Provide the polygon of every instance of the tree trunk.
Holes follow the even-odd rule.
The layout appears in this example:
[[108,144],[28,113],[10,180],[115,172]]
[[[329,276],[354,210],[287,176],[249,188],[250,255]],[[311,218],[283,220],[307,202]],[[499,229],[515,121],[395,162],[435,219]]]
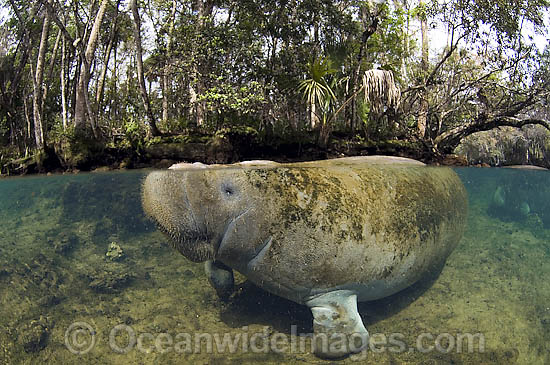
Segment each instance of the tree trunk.
[[45,57],[47,49],[50,24],[50,15],[48,11],[46,11],[44,16],[41,37],[38,53],[35,72],[33,78],[33,109],[34,127],[35,143],[38,150],[43,151],[45,147],[44,130],[42,115],[42,85],[43,81]]
[[317,143],[319,147],[325,149],[329,146],[328,145],[332,131],[332,126],[333,125],[329,124],[326,120],[321,123],[320,122],[319,134]]
[[168,121],[169,117],[169,101],[168,101],[170,85],[168,78],[167,65],[164,65],[164,68],[162,78],[162,120],[165,124],[165,126]]
[[[13,65],[14,72],[9,77],[9,81],[7,89],[2,91],[2,107],[9,109],[14,105],[14,98],[19,98],[20,96],[17,91],[20,89],[20,82],[24,74],[33,45],[31,41],[31,34],[29,27],[23,27],[23,33],[20,37],[20,40],[16,49],[16,54],[19,53],[19,56],[13,59],[17,61],[17,65]],[[9,0],[12,9],[19,23],[24,24],[25,21],[17,6],[13,0]],[[33,22],[39,7],[41,5],[38,1],[33,3],[32,7],[28,12],[29,14],[27,18],[29,21]],[[30,78],[34,80],[34,75]]]
[[[351,83],[348,90],[348,94],[346,98],[347,99],[351,97],[355,98],[355,88],[358,84],[361,72],[362,63],[366,53],[368,39],[376,32],[379,22],[378,15],[374,13],[370,6],[363,6],[361,9],[361,16],[364,27],[365,28],[362,34],[360,46],[357,56],[355,69],[353,70],[352,75]],[[355,129],[355,120],[357,119],[356,104],[355,99],[349,105],[348,109],[346,109],[347,118],[349,119],[350,129],[353,133]]]
[[[198,101],[198,96],[203,92],[203,83],[199,71],[199,65],[196,59],[198,45],[195,45],[192,57],[194,60],[191,67],[191,79],[189,85],[190,101],[191,105],[194,105],[195,111],[195,118],[196,124],[199,128],[204,125],[205,117],[205,112],[206,106],[205,101]],[[205,21],[212,13],[213,6],[209,0],[196,0],[195,4],[195,8],[198,17],[195,29],[195,41],[197,41],[198,37],[205,25]]]
[[[23,97],[24,108],[25,120],[26,120],[27,132],[25,137],[29,140],[31,140],[31,136],[32,126],[27,99],[26,97]],[[17,140],[17,138],[15,134],[16,132],[15,125],[12,125],[12,132],[14,139],[11,141],[12,143]]]
[[138,81],[141,95],[146,115],[148,119],[150,132],[153,136],[158,136],[160,133],[156,125],[155,119],[152,112],[149,99],[146,88],[144,76],[142,54],[141,27],[141,22],[138,10],[137,0],[130,0],[130,6],[132,11],[134,22],[134,35],[136,51],[136,57]]
[[[90,77],[90,68],[94,58],[97,46],[100,28],[109,0],[102,0],[92,28],[89,36],[88,41],[84,55],[80,54],[81,62],[80,72],[77,85],[75,99],[75,127],[79,130],[85,130],[86,122],[88,120],[95,137],[97,137],[97,133],[95,129],[94,119],[94,115],[89,115],[91,110],[88,99],[88,88]],[[88,118],[85,117],[88,113]]]
[[168,34],[167,47],[164,64],[162,78],[162,107],[163,111],[162,115],[162,119],[164,123],[168,123],[169,113],[169,99],[171,92],[171,85],[169,81],[170,66],[171,60],[172,42],[175,25],[176,5],[176,0],[173,0],[170,18],[170,24]]
[[[422,54],[421,67],[424,79],[428,77],[429,55],[429,45],[428,34],[427,17],[424,11],[421,11],[420,15],[422,48]],[[426,136],[427,121],[429,104],[428,103],[426,86],[420,91],[420,107],[417,119],[417,126],[420,137],[423,138]],[[425,9],[425,4],[423,0],[419,0],[419,8]]]
[[408,72],[407,67],[408,59],[410,51],[409,42],[410,26],[410,22],[409,7],[408,0],[394,0],[394,4],[395,8],[401,12],[405,16],[404,22],[405,22],[404,26],[402,44],[402,56],[400,60],[400,69],[401,77],[404,81],[408,79]]
[[[50,61],[49,69],[47,77],[50,83],[53,81],[53,73],[58,52],[60,42],[62,34],[61,30],[59,30],[56,39],[52,53],[52,55]],[[41,103],[41,108],[42,112],[44,110],[44,106],[46,101],[48,92],[50,88],[44,85]]]
[[86,125],[86,117],[85,94],[88,82],[85,78],[86,74],[84,70],[86,66],[81,64],[81,70],[80,75],[76,84],[76,88],[74,110],[74,124],[76,129],[80,130],[85,129]]
[[312,98],[310,105],[310,128],[313,130],[317,129],[319,125],[319,121],[320,123],[318,116],[316,112],[316,102],[315,98]]
[[104,65],[97,83],[96,92],[96,112],[98,116],[101,111],[101,105],[103,100],[104,86],[109,63],[109,62],[113,47],[115,45],[117,36],[118,10],[119,11],[120,0],[117,0],[115,8],[115,16],[110,33],[109,44],[108,42],[107,48],[104,55],[103,64]]
[[67,118],[68,116],[67,105],[66,88],[67,90],[66,79],[66,40],[63,36],[62,45],[61,67],[60,76],[61,100],[62,106],[61,104],[62,110],[62,120],[63,130],[67,130],[68,122]]
[[[112,83],[112,88],[113,90],[117,90],[118,71],[117,54],[117,47],[114,48],[113,60]],[[113,98],[109,98],[109,115],[110,119],[112,119],[116,116],[118,115],[118,104],[116,100],[113,100]],[[116,110],[113,106],[113,104],[117,105]],[[117,95],[119,94],[114,94]]]

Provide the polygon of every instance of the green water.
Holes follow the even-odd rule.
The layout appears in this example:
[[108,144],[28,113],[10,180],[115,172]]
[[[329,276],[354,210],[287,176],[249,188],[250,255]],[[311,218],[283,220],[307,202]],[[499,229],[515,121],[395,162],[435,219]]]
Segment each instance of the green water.
[[[306,338],[299,334],[312,332],[312,317],[307,308],[266,293],[237,275],[237,289],[228,302],[221,302],[206,281],[202,264],[193,264],[165,245],[165,239],[143,215],[140,204],[140,183],[146,172],[108,173],[0,179],[0,364],[38,363],[67,364],[231,364],[330,363],[312,356]],[[374,342],[366,353],[339,361],[340,363],[397,364],[550,364],[550,171],[472,169],[457,170],[469,193],[470,203],[468,227],[463,239],[439,275],[429,277],[403,292],[379,301],[359,304],[359,310]],[[477,334],[483,337],[483,347],[476,341],[471,352],[456,345],[460,334]],[[387,339],[396,333],[407,347],[388,346]],[[235,347],[221,346],[224,338],[235,343]]]

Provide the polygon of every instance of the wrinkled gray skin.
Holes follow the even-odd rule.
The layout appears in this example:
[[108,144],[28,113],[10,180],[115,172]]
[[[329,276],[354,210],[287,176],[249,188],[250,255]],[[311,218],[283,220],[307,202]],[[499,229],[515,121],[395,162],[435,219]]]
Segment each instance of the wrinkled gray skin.
[[222,297],[230,295],[233,284],[232,269],[238,270],[257,285],[273,293],[310,307],[314,318],[314,330],[316,338],[328,337],[328,345],[318,345],[316,355],[333,358],[360,351],[368,344],[368,333],[357,311],[357,302],[378,299],[392,294],[414,283],[428,271],[444,262],[462,236],[466,219],[467,201],[463,185],[451,169],[427,167],[418,161],[394,157],[374,156],[290,164],[257,161],[226,166],[207,166],[200,164],[176,164],[173,170],[150,173],[143,184],[143,206],[145,211],[172,240],[174,247],[193,262],[206,261],[206,270],[211,283]]

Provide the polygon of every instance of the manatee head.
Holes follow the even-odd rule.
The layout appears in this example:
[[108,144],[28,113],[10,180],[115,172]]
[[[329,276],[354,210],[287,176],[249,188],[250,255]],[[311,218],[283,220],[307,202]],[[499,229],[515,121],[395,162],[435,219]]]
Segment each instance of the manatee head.
[[[206,168],[199,166],[192,166],[178,170],[156,171],[149,174],[143,183],[142,202],[145,213],[155,221],[160,230],[170,236],[173,246],[190,260],[197,262],[216,259],[227,240],[241,242],[240,253],[254,252],[254,244],[258,231],[258,219],[251,213],[257,209],[241,168]],[[231,253],[226,251],[226,255]]]

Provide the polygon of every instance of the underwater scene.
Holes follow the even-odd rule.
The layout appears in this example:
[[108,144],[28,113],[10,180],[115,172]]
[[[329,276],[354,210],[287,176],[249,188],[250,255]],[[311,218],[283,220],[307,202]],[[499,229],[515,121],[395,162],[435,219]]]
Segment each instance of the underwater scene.
[[235,289],[223,301],[208,282],[203,263],[192,263],[168,244],[168,240],[144,214],[141,202],[142,184],[148,171],[134,171],[6,178],[0,181],[0,364],[319,364],[550,364],[550,171],[525,169],[457,168],[456,172],[467,189],[469,204],[466,229],[463,237],[440,271],[428,275],[410,287],[383,299],[358,304],[359,312],[370,335],[370,345],[363,352],[330,362],[313,355],[310,333],[314,332],[310,308],[268,293],[235,272]]

